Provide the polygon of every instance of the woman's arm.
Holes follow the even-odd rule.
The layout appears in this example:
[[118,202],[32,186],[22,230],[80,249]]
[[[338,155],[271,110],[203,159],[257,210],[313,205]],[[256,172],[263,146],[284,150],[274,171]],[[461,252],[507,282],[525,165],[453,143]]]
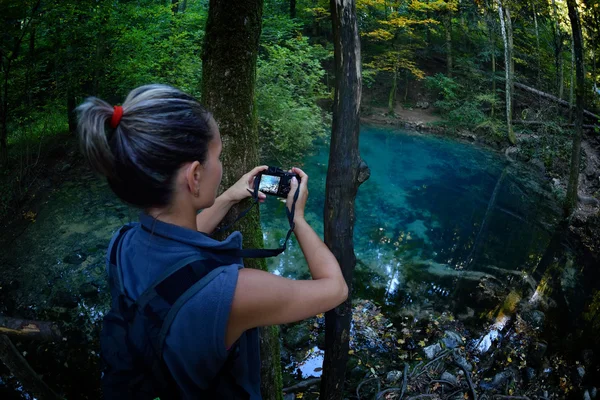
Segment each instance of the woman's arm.
[[209,208],[203,210],[197,215],[196,220],[197,230],[201,232],[209,234],[213,232],[229,211],[230,208],[236,203],[224,194],[216,198],[214,204]]
[[[226,345],[230,346],[246,330],[258,326],[273,325],[298,321],[332,309],[345,301],[348,295],[348,289],[337,260],[328,248],[304,219],[304,207],[308,193],[307,188],[308,176],[298,169],[293,169],[301,178],[301,191],[296,205],[295,226],[294,231],[308,264],[312,280],[290,280],[261,270],[245,269],[240,270],[231,310],[226,337]],[[293,181],[288,202],[290,201],[297,185]]]
[[[209,208],[205,209],[197,215],[196,220],[197,230],[207,234],[212,233],[223,219],[233,205],[252,195],[254,179],[258,173],[269,168],[266,166],[259,166],[244,175],[232,186],[220,196],[216,198],[214,204]],[[266,197],[264,193],[259,192],[259,201],[263,202]]]

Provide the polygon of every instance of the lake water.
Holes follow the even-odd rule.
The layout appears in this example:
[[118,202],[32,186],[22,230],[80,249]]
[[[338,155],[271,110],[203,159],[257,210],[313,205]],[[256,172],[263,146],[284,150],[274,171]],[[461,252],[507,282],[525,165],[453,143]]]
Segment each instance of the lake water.
[[[476,282],[487,276],[503,277],[509,271],[526,274],[533,271],[547,245],[559,211],[549,190],[535,182],[543,181],[520,165],[509,165],[504,156],[470,144],[398,130],[365,126],[361,130],[360,153],[371,169],[371,178],[360,187],[356,201],[355,249],[358,260],[355,283],[355,295],[391,305],[403,305],[416,301],[415,294],[419,293],[419,303],[446,304],[458,294],[456,289],[465,282]],[[322,236],[325,181],[329,153],[327,144],[321,144],[314,154],[301,161],[301,165],[310,178],[310,197],[306,212],[307,221]],[[276,247],[285,236],[287,229],[284,204],[275,198],[271,198],[260,208],[266,246]],[[309,274],[298,245],[294,240],[282,256],[268,261],[271,272],[289,277],[306,278]]]

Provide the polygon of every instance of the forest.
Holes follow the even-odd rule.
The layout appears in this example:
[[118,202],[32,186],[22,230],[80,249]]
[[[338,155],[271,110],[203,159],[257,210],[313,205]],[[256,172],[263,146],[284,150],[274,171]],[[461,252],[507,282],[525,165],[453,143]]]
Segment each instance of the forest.
[[[83,0],[0,0],[0,270],[0,397],[12,399],[100,399],[99,332],[109,301],[104,263],[109,239],[119,226],[136,218],[137,211],[117,200],[102,180],[92,174],[78,151],[75,108],[90,95],[120,105],[132,88],[151,83],[169,84],[195,96],[214,114],[224,138],[224,188],[259,163],[287,167],[298,164],[315,176],[312,212],[308,214],[339,262],[353,294],[341,307],[297,325],[261,328],[262,392],[264,399],[320,398],[325,399],[595,399],[600,388],[600,235],[600,99],[596,50],[600,50],[600,0]],[[275,246],[284,236],[279,202],[249,215],[240,226],[246,247]],[[246,265],[294,278],[305,278],[293,247],[278,261],[248,260]],[[232,222],[247,205],[241,203],[223,222]]]

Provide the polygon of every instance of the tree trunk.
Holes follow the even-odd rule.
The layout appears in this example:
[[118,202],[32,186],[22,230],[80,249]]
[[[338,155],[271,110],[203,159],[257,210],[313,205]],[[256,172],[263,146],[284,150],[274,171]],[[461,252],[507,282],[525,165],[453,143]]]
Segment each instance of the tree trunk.
[[510,65],[510,81],[511,85],[510,89],[511,99],[511,113],[512,115],[514,104],[513,100],[514,88],[514,76],[515,72],[514,53],[513,32],[512,21],[509,7],[507,5],[504,9],[507,36],[508,38],[509,53]]
[[559,95],[558,97],[562,99],[564,96],[564,61],[562,55],[562,51],[559,60]]
[[36,29],[35,25],[33,25],[29,34],[29,40],[28,63],[26,69],[26,74],[25,78],[26,82],[27,100],[28,106],[31,108],[33,105],[33,99],[31,83],[32,81],[32,75],[35,71],[35,49]]
[[555,62],[556,86],[557,93],[559,93],[559,97],[562,98],[560,89],[561,85],[561,75],[560,71],[561,67],[562,39],[560,34],[559,23],[557,8],[555,0],[552,0],[552,4],[554,23],[554,40]]
[[591,51],[592,59],[592,74],[593,88],[595,89],[597,85],[596,84],[596,59],[595,55],[596,53],[594,49],[592,47]]
[[584,89],[584,72],[583,45],[583,40],[580,20],[577,8],[576,0],[567,0],[568,12],[571,23],[573,39],[573,44],[575,56],[576,76],[576,98],[575,121],[575,127],[573,139],[569,179],[564,209],[567,216],[571,215],[577,204],[578,184],[580,161],[581,146],[585,90]]
[[[324,234],[325,242],[339,262],[346,282],[351,291],[353,274],[356,262],[353,243],[354,215],[354,202],[359,185],[367,179],[370,173],[366,164],[361,160],[358,147],[359,137],[359,115],[361,95],[361,56],[355,5],[355,0],[331,0],[330,4],[333,30],[335,77],[336,77],[331,140],[326,185],[326,195],[324,211]],[[341,400],[344,396],[344,381],[348,356],[351,315],[351,294],[342,305],[326,313],[325,352],[320,394],[320,400]]]
[[179,10],[182,14],[183,13],[186,11],[187,7],[187,0],[183,0],[181,3]]
[[179,10],[179,0],[171,0],[171,9],[173,13],[173,14],[177,14]]
[[450,11],[447,11],[444,18],[445,40],[446,49],[447,73],[448,77],[452,76],[453,63],[452,54],[452,19],[451,21],[452,16]]
[[398,72],[399,71],[395,70],[391,73],[393,74],[392,81],[392,87],[389,94],[388,105],[388,110],[390,114],[394,114],[396,96],[397,86],[397,78]]
[[25,320],[18,318],[13,318],[0,315],[0,335],[6,335],[13,336],[17,338],[23,338],[43,340],[53,341],[57,341],[62,338],[61,333],[57,325],[51,322],[45,321]]
[[[3,85],[2,90],[0,93],[0,165],[6,163],[8,159],[7,140],[7,134],[8,130],[7,126],[8,120],[8,78],[10,70],[10,65],[4,65],[4,70]],[[0,63],[5,60],[0,59]]]
[[[67,107],[69,132],[73,134],[77,134],[77,119],[75,109],[77,105],[76,100],[73,89],[68,86],[66,95],[67,99]],[[67,78],[68,80],[72,80],[72,78]]]
[[296,0],[290,0],[290,18],[296,18]]
[[[491,57],[492,79],[492,94],[495,99],[496,93],[496,68],[495,45],[495,39],[493,21],[494,21],[493,16],[491,12],[492,8],[489,2],[486,0],[486,8],[485,8],[488,33],[489,44]],[[495,114],[495,100],[491,105],[491,112],[490,117],[493,118]]]
[[571,62],[570,81],[570,85],[569,90],[570,88],[569,99],[569,113],[568,122],[571,123],[573,115],[574,94],[574,90],[575,68],[575,59],[574,42],[575,41],[571,40]]
[[[223,177],[223,187],[229,187],[241,176],[259,164],[257,119],[254,94],[255,88],[256,66],[261,28],[263,5],[263,0],[210,0],[203,55],[202,98],[203,103],[213,114],[218,123],[223,142],[223,162],[225,166]],[[279,340],[275,326],[261,329],[261,386],[263,399],[282,399],[281,371],[279,349]],[[264,246],[258,211],[253,211],[238,223],[237,227],[243,234],[244,246],[248,248],[260,248]],[[248,207],[250,199],[233,207],[222,223],[226,225],[232,222],[242,210]],[[244,261],[247,267],[266,270],[266,263],[264,259],[248,259]]]
[[103,27],[99,27],[98,33],[96,37],[95,62],[93,68],[93,76],[92,89],[95,96],[99,96],[99,85],[101,73],[101,69],[103,65],[102,60],[103,54],[102,49],[104,41],[103,40],[103,36],[102,31]]
[[536,51],[537,73],[537,86],[540,87],[541,85],[541,57],[540,44],[539,29],[537,17],[537,13],[535,5],[535,2],[532,2],[532,9],[534,21],[534,25],[536,38]]
[[25,390],[30,392],[37,398],[44,400],[53,399],[57,400],[61,398],[49,388],[34,371],[8,337],[5,335],[0,334],[0,359],[6,366],[9,370],[20,382]]
[[509,142],[514,145],[516,142],[516,138],[513,130],[512,121],[512,101],[513,75],[511,69],[512,57],[506,22],[507,22],[507,14],[504,9],[501,0],[497,0],[502,35],[503,37],[505,61],[505,78],[506,76],[505,84],[506,106],[506,116]]

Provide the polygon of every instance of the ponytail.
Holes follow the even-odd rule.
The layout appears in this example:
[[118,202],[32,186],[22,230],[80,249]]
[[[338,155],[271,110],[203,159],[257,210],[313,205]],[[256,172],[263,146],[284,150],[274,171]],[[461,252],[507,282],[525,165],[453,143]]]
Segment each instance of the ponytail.
[[78,114],[78,126],[80,149],[92,168],[97,172],[109,178],[114,172],[114,158],[110,148],[106,131],[106,126],[113,114],[113,107],[104,101],[94,97],[89,97],[75,110]]

